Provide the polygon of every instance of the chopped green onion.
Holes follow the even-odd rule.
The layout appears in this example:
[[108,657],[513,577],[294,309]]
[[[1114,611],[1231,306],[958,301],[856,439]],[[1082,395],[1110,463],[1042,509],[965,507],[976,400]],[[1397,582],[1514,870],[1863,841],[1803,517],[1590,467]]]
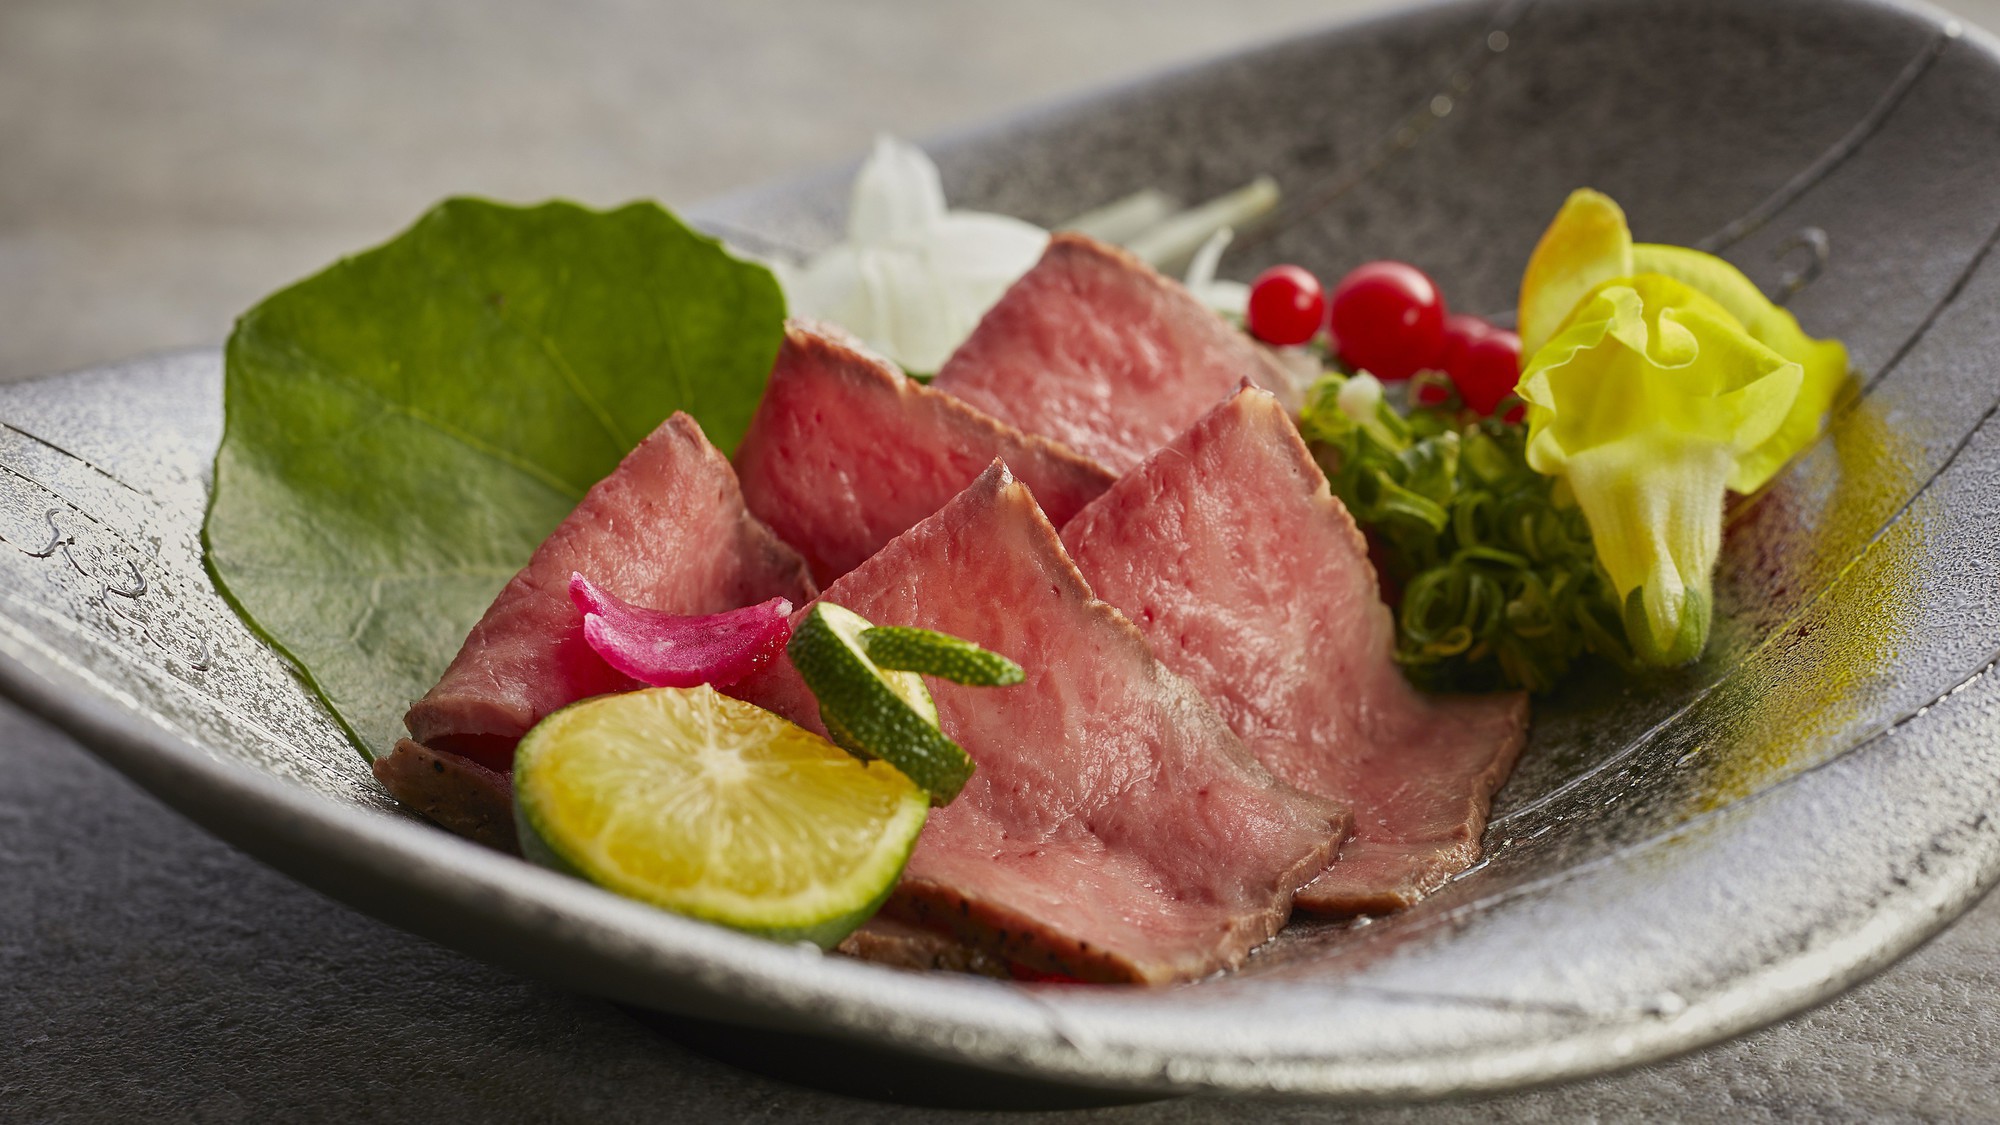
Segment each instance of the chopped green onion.
[[1420,406],[1399,414],[1372,376],[1330,374],[1314,385],[1300,427],[1337,494],[1375,545],[1386,592],[1400,588],[1397,658],[1419,685],[1435,689],[1484,690],[1506,686],[1549,691],[1578,657],[1590,652],[1629,666],[1621,603],[1598,564],[1587,521],[1554,481],[1527,466],[1523,427]]

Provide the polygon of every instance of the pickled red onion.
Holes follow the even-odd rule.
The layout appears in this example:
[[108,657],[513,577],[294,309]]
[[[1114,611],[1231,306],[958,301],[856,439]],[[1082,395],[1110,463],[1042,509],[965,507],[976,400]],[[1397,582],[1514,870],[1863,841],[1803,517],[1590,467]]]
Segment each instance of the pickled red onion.
[[643,683],[659,687],[725,686],[737,682],[771,662],[785,647],[791,635],[791,603],[782,597],[718,614],[698,616],[679,615],[629,604],[596,586],[580,573],[572,573],[569,585],[570,599],[584,616],[584,636],[590,647],[615,669]]

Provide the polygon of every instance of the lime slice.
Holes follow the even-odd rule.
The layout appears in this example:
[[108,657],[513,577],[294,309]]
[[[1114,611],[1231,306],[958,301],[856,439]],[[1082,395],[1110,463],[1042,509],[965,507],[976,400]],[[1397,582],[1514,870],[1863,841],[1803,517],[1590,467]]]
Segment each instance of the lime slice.
[[882,670],[867,654],[860,636],[873,627],[866,619],[839,605],[818,601],[796,627],[787,650],[794,667],[819,701],[822,720],[835,743],[862,757],[883,759],[930,793],[933,804],[946,805],[957,795],[974,770],[967,753],[939,730],[935,704],[917,673]]
[[966,686],[1005,686],[1024,682],[1024,669],[1010,659],[955,636],[920,628],[888,626],[867,628],[860,635],[863,649],[870,660],[880,669],[928,674]]
[[521,740],[514,762],[515,809],[524,855],[639,901],[755,934],[831,947],[873,914],[896,882],[928,814],[925,793],[887,763],[864,763],[817,736],[767,711],[703,687],[650,689],[589,699],[551,715]]

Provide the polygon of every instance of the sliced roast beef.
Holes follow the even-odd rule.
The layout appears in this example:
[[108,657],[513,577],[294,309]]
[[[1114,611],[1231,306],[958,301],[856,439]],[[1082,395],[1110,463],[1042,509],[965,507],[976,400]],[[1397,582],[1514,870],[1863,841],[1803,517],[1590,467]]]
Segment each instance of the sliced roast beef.
[[1289,391],[1291,378],[1266,352],[1177,284],[1121,250],[1075,234],[1057,234],[1036,266],[1008,290],[938,374],[933,385],[1020,429],[1054,439],[1122,474],[1169,441],[1247,379],[1272,390]]
[[[1261,767],[1189,683],[1164,668],[1124,616],[1094,597],[1029,492],[997,462],[964,492],[828,588],[823,596],[878,623],[932,628],[961,636],[1016,659],[1027,672],[1024,684],[980,689],[932,682],[942,728],[973,756],[977,771],[955,802],[933,813],[887,910],[889,916],[947,933],[1025,970],[1093,980],[1162,981],[1190,979],[1237,963],[1283,924],[1294,891],[1323,868],[1348,827],[1344,809],[1286,786]],[[744,697],[819,730],[817,707],[784,662],[735,689]]]
[[451,832],[504,852],[519,852],[513,813],[511,779],[505,774],[491,770],[456,754],[441,753],[404,738],[390,755],[373,761],[373,775],[400,803]]
[[677,412],[635,448],[611,474],[594,486],[498,595],[435,687],[406,714],[406,725],[417,742],[502,772],[510,768],[515,742],[543,717],[579,699],[638,686],[595,654],[584,638],[582,618],[567,593],[570,575],[578,571],[624,602],[677,614],[712,614],[781,596],[802,603],[816,590],[801,558],[748,512],[731,466],[689,417]]
[[1394,627],[1357,526],[1330,489],[1283,408],[1267,393],[1247,387],[1211,411],[1083,511],[1062,533],[1068,549],[1095,591],[1135,621],[1165,664],[1191,679],[1269,769],[1303,789],[1347,803],[1354,810],[1354,831],[1330,870],[1300,894],[1297,908],[1322,913],[1378,912],[1409,905],[1476,860],[1492,793],[1505,779],[1522,744],[1528,711],[1525,695],[1427,696],[1411,687],[1394,662]]
[[958,494],[997,457],[1009,463],[1054,520],[1065,520],[1109,485],[1113,474],[1054,442],[1022,433],[907,377],[835,329],[795,322],[789,328],[765,393],[735,460],[749,508],[805,556],[817,580],[826,583],[846,572]]
[[839,951],[860,959],[904,969],[947,971],[1001,978],[1012,976],[1007,964],[989,952],[967,944],[946,933],[877,914],[839,944]]

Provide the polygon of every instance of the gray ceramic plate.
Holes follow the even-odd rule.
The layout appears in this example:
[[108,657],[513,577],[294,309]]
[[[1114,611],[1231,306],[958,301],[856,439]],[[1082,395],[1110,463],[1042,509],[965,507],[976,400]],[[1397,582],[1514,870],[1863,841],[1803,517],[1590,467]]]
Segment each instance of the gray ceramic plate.
[[[1366,256],[1409,258],[1443,279],[1461,307],[1504,309],[1534,236],[1571,186],[1592,183],[1624,201],[1642,238],[1715,247],[1790,302],[1808,326],[1852,345],[1862,385],[1827,437],[1761,497],[1732,511],[1712,654],[1701,666],[1640,686],[1589,674],[1540,707],[1531,747],[1497,807],[1484,864],[1414,911],[1363,926],[1294,926],[1236,975],[1162,990],[1026,986],[891,971],[755,940],[652,911],[451,838],[395,811],[322,709],[221,603],[200,566],[198,530],[219,417],[219,357],[197,352],[5,388],[0,402],[0,685],[217,834],[335,897],[470,953],[641,1007],[870,1045],[886,1052],[1081,1087],[1143,1091],[1210,1089],[1387,1097],[1492,1089],[1597,1072],[1709,1043],[1804,1007],[1878,969],[1956,915],[2000,870],[2000,603],[1999,269],[1985,265],[2000,219],[2000,62],[1989,43],[1916,11],[1857,2],[1542,2],[1442,7],[1302,38],[1060,107],[938,146],[954,199],[1048,221],[1147,185],[1198,198],[1267,171],[1283,182],[1290,206],[1230,264],[1239,275],[1284,258],[1332,273]],[[744,194],[705,209],[704,220],[742,241],[810,250],[838,226],[844,172]]]

